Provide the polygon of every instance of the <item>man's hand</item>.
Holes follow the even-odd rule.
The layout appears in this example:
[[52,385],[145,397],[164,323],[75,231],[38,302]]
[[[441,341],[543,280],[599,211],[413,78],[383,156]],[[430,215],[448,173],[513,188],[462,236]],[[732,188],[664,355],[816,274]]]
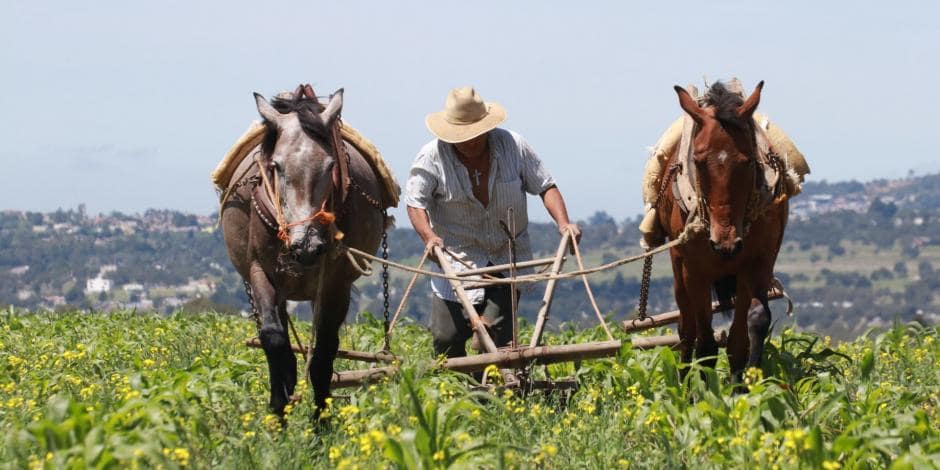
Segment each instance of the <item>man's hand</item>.
[[[564,236],[566,232],[570,232],[573,239],[573,243],[580,243],[582,233],[580,228],[577,224],[573,223],[569,223],[559,227],[559,231],[562,236]],[[573,245],[570,249],[571,254],[574,254],[574,248]]]
[[443,248],[444,246],[444,240],[435,234],[429,237],[426,242],[426,249],[430,251],[435,246]]

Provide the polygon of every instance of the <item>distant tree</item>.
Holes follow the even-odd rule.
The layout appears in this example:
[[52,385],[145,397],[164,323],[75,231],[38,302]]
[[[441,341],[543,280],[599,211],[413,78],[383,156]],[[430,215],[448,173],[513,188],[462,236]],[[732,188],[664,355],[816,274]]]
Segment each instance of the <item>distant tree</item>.
[[32,212],[26,212],[25,216],[29,223],[34,226],[39,225],[43,223],[44,218],[42,213]]
[[913,243],[909,243],[902,242],[902,255],[907,258],[912,259],[917,259],[920,254],[920,248]]
[[882,267],[870,273],[870,278],[872,281],[889,280],[894,278],[894,275],[890,269],[889,271],[886,267]]
[[868,210],[868,214],[873,217],[880,219],[882,221],[887,221],[894,217],[898,210],[897,205],[892,202],[885,203],[879,198],[875,198],[871,203]]
[[925,280],[934,277],[934,269],[930,261],[925,260],[918,263],[918,272],[920,279]]
[[900,278],[904,278],[908,277],[908,271],[906,263],[902,261],[895,262],[893,269],[894,273]]
[[841,256],[845,255],[846,251],[844,247],[837,242],[829,245],[828,250],[830,257],[835,256]]
[[83,291],[76,282],[74,286],[66,292],[64,296],[65,300],[69,304],[80,304],[84,299],[84,295]]

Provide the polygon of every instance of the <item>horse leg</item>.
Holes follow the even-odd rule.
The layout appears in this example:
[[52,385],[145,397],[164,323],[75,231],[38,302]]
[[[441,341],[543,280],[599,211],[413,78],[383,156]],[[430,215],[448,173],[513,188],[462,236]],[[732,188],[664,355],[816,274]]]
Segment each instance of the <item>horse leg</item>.
[[280,311],[283,304],[278,302],[275,289],[260,265],[253,264],[249,271],[249,282],[261,320],[259,339],[265,354],[269,369],[270,389],[269,407],[274,414],[281,416],[296,382],[296,359],[291,349],[286,327],[281,318]]
[[738,285],[736,290],[734,315],[730,329],[727,348],[732,379],[733,383],[740,383],[747,359],[748,347],[748,315],[753,295],[753,291],[744,277],[737,278]]
[[[316,416],[319,416],[320,411],[325,407],[327,399],[330,395],[330,389],[333,372],[334,361],[339,347],[339,330],[345,318],[350,302],[350,293],[351,285],[347,284],[337,289],[327,287],[324,291],[333,294],[329,297],[324,297],[321,302],[322,311],[315,313],[316,331],[316,341],[309,373],[309,380],[314,392],[314,403],[317,407]],[[323,295],[319,291],[316,295]]]
[[749,354],[747,367],[760,367],[765,343],[769,330],[772,319],[772,314],[769,305],[767,289],[765,288],[757,291],[757,298],[752,301],[747,317],[748,334],[749,342]]
[[[681,362],[686,365],[691,363],[693,356],[693,347],[695,342],[696,332],[696,323],[694,315],[694,309],[689,297],[689,293],[686,287],[685,279],[686,275],[685,269],[680,257],[674,254],[672,257],[674,277],[674,295],[680,312],[678,323],[679,342],[677,346],[679,350]],[[688,371],[686,367],[680,370],[680,379],[684,381]]]
[[708,285],[695,286],[696,328],[696,345],[695,354],[696,358],[700,360],[703,366],[714,369],[717,361],[717,357],[719,348],[714,336],[714,330],[712,324],[711,299],[711,292]]
[[284,387],[286,391],[289,400],[293,396],[297,381],[297,360],[296,355],[292,352],[289,333],[288,329],[289,325],[289,313],[287,312],[286,299],[278,304],[278,315],[280,323],[285,332],[287,347],[291,352],[288,356],[284,358],[286,363],[284,367],[285,379]]

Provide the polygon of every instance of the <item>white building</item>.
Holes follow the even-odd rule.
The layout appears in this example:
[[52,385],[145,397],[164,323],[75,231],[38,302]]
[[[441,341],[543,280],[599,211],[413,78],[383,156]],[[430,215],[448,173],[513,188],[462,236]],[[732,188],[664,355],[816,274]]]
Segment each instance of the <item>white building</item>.
[[106,279],[99,277],[95,277],[97,278],[87,279],[86,284],[85,293],[99,293],[104,292],[106,293],[110,291],[112,287],[112,282],[110,279]]

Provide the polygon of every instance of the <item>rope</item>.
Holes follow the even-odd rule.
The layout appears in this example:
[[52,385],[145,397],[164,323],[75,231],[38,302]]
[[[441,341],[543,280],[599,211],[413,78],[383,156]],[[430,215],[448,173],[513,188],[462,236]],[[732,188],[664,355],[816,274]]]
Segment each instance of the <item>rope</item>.
[[[600,311],[594,296],[586,275],[581,275],[586,291],[586,292],[595,312],[595,313],[609,340],[613,341],[614,339]],[[584,267],[578,244],[574,239],[573,234],[572,235],[572,244],[579,269],[583,271]],[[646,258],[647,260],[651,260],[653,258]]]
[[360,263],[360,259],[356,258],[352,251],[346,247],[346,255],[354,269],[362,276],[369,276],[373,273],[371,266],[367,263]]
[[[687,224],[682,233],[675,239],[656,248],[641,254],[623,258],[609,263],[586,269],[580,269],[576,271],[556,274],[547,273],[543,274],[536,274],[515,280],[502,278],[489,279],[484,281],[496,285],[509,285],[513,283],[529,283],[542,282],[553,279],[561,280],[573,278],[608,270],[646,258],[684,244],[694,236],[703,232],[705,227],[699,220]],[[385,264],[391,267],[404,271],[442,279],[462,281],[469,281],[466,277],[450,276],[440,273],[416,268],[377,257],[368,253],[346,245],[341,245],[340,248],[358,257]]]

